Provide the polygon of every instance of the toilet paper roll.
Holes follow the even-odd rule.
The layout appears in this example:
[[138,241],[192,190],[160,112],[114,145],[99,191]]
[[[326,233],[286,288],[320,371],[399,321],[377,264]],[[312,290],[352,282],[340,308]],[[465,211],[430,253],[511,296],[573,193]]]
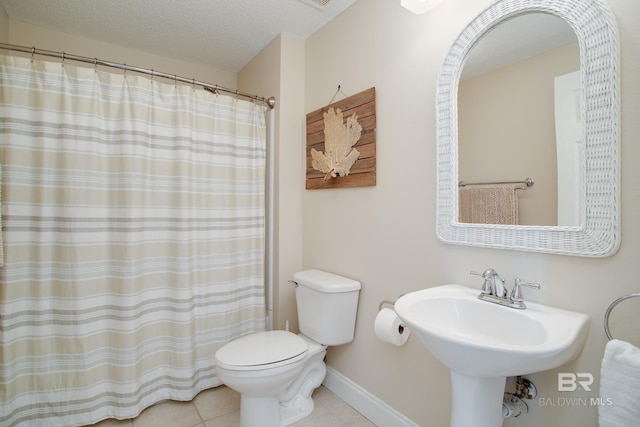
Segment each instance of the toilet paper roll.
[[410,330],[405,326],[395,312],[395,311],[389,308],[382,308],[376,317],[374,327],[375,335],[381,340],[401,347],[408,339],[410,335]]

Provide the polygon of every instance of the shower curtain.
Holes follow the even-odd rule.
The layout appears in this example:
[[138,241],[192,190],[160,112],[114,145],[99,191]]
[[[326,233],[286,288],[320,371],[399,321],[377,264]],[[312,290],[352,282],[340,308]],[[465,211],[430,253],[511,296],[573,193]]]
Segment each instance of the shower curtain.
[[112,73],[62,62],[50,62],[2,55],[0,65],[0,119],[2,231],[4,263],[0,270],[0,426],[67,426],[91,424],[103,419],[135,417],[146,407],[165,399],[190,400],[203,389],[218,385],[213,356],[217,348],[232,339],[265,328],[264,270],[266,125],[264,107],[232,97],[216,95],[195,87],[166,83],[128,73]]

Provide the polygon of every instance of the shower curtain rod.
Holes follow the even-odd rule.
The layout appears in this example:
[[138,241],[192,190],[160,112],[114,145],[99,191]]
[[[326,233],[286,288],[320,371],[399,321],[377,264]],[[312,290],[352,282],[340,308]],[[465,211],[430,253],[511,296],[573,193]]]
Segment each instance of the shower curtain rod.
[[206,90],[215,94],[222,92],[236,96],[245,98],[268,105],[272,110],[275,106],[275,97],[266,98],[208,83],[171,74],[156,71],[152,69],[141,68],[99,59],[69,54],[62,52],[53,51],[24,46],[0,43],[0,49],[15,51],[31,54],[32,56],[37,55],[59,58],[63,61],[69,60],[92,64],[96,66],[100,65],[120,69],[126,71],[131,71],[156,77],[161,77],[178,82],[201,86]]

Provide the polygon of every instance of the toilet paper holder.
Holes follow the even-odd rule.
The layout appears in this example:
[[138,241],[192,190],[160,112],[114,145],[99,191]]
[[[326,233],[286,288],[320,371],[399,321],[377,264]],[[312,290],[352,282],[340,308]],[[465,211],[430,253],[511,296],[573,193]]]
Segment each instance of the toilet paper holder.
[[[384,306],[388,304],[389,305],[394,306],[396,301],[386,300],[384,300],[380,302],[378,309],[378,311],[381,311]],[[406,294],[402,294],[397,297],[399,298]]]
[[[394,311],[395,312],[394,308],[396,300],[406,294],[402,294],[398,296],[398,297],[395,301],[389,300],[384,300],[380,302],[378,309],[378,313],[380,313],[383,309],[385,305],[390,305],[391,307]],[[407,326],[400,318],[400,322],[398,326],[398,332],[401,334],[405,333],[405,331],[409,332]],[[396,344],[399,345],[403,345],[401,344]],[[408,333],[406,336],[408,337]]]

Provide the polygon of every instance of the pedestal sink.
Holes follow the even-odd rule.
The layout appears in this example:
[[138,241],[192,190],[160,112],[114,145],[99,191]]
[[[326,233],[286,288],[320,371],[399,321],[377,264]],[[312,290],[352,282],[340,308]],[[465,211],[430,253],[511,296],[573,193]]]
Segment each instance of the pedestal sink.
[[452,385],[451,427],[498,427],[502,425],[502,404],[506,378],[556,368],[576,357],[582,349],[589,327],[587,315],[528,302],[526,310],[518,310],[478,299],[479,290],[459,285],[451,284],[426,289],[406,294],[395,302],[395,312],[434,356],[450,369]]

